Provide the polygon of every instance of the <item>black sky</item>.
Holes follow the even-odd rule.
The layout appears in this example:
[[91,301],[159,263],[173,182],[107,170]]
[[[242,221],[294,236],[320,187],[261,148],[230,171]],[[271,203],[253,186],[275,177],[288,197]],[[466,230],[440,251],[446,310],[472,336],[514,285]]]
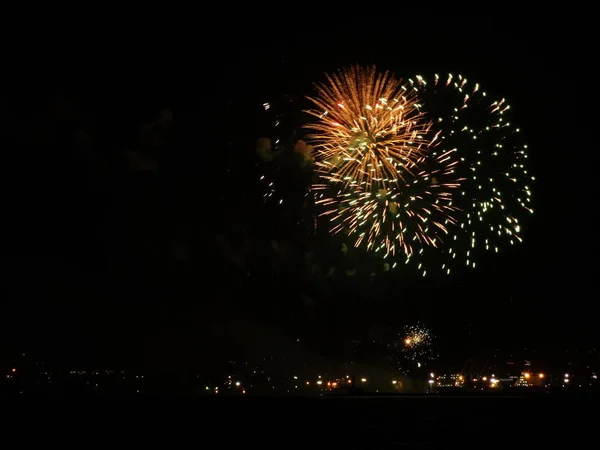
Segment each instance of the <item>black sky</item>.
[[[528,231],[526,244],[495,265],[456,282],[459,286],[406,291],[409,300],[377,308],[416,318],[425,316],[441,335],[456,336],[469,323],[489,345],[531,343],[549,346],[594,343],[597,335],[591,313],[595,244],[585,242],[593,225],[585,225],[585,203],[593,197],[590,179],[572,174],[582,162],[572,158],[581,148],[584,132],[578,129],[582,95],[574,49],[575,36],[559,34],[547,24],[461,16],[431,18],[427,15],[413,19],[361,18],[323,23],[232,27],[229,36],[197,36],[198,44],[157,45],[157,49],[126,48],[107,56],[90,55],[81,60],[61,54],[59,69],[47,74],[37,86],[17,82],[10,103],[11,145],[16,149],[4,181],[9,226],[6,235],[3,329],[4,348],[8,352],[28,350],[76,361],[116,361],[141,364],[160,358],[173,364],[195,357],[198,348],[221,345],[215,336],[236,335],[236,326],[222,317],[257,318],[271,307],[251,297],[244,306],[224,300],[229,277],[205,251],[215,240],[207,221],[203,189],[214,190],[219,180],[207,167],[223,166],[231,155],[225,141],[252,142],[258,134],[254,114],[260,104],[288,94],[303,96],[324,73],[352,63],[373,64],[406,77],[412,74],[450,71],[476,78],[514,103],[518,120],[528,137],[532,170],[538,176],[533,195],[537,211]],[[139,127],[170,106],[176,113],[179,132],[172,154],[161,156],[158,176],[130,175],[123,155],[135,144]],[[96,140],[89,160],[73,149],[73,132],[82,122]],[[194,255],[189,263],[174,267],[166,263],[170,249],[180,241]],[[481,304],[474,312],[460,309],[449,315],[445,299],[468,298],[468,305]],[[259,328],[283,336],[295,333],[266,321]],[[233,122],[223,123],[224,103],[237,112]],[[283,315],[296,315],[296,302]],[[276,309],[287,310],[283,299]],[[325,312],[314,320],[327,321]],[[167,239],[170,246],[156,244]]]

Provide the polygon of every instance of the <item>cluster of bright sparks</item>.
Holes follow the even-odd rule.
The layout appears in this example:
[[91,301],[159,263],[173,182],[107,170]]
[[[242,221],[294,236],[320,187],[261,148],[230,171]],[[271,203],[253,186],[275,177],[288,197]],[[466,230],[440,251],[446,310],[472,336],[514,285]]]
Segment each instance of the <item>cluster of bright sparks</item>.
[[468,82],[466,78],[449,74],[442,78],[437,75],[430,81],[420,76],[403,83],[387,72],[381,73],[374,68],[352,67],[326,77],[327,83],[316,85],[316,96],[310,98],[316,109],[307,112],[318,119],[306,126],[311,130],[310,141],[315,147],[315,168],[319,178],[312,187],[318,204],[332,234],[341,233],[348,235],[356,246],[380,253],[384,258],[397,257],[384,263],[393,268],[400,262],[414,261],[424,277],[429,268],[437,268],[448,274],[457,263],[473,268],[476,264],[477,251],[483,249],[495,252],[505,243],[513,244],[521,241],[521,216],[532,213],[530,184],[533,179],[525,165],[527,146],[519,142],[519,129],[513,127],[508,117],[510,107],[505,100],[489,100],[478,84]]
[[[398,340],[394,343],[394,347],[397,353],[397,358],[396,362],[399,368],[405,371],[410,370],[413,364],[415,369],[423,368],[430,361],[436,357],[431,345],[433,337],[429,330],[424,326],[420,324],[406,326],[403,332],[398,336]],[[407,366],[405,361],[409,361],[411,364]]]
[[431,342],[431,335],[427,329],[419,325],[413,325],[406,328],[404,334],[404,340],[403,342],[406,348],[415,349],[428,346]]
[[278,204],[283,204],[283,198],[278,192],[274,181],[272,181],[270,177],[263,173],[258,180],[263,184],[263,203],[274,202]]
[[420,110],[415,92],[388,73],[378,73],[375,67],[352,67],[327,77],[327,83],[316,85],[317,96],[309,98],[318,109],[307,111],[319,120],[306,126],[313,132],[307,137],[315,147],[315,167],[320,180],[313,185],[317,204],[325,208],[321,215],[329,220],[333,234],[342,232],[353,237],[355,246],[365,245],[368,250],[380,252],[385,256],[401,254],[408,259],[420,248],[427,246],[437,247],[448,232],[448,225],[456,223],[451,192],[460,185],[453,169],[457,163],[453,149],[433,155],[432,150],[436,145],[440,134],[432,131],[432,121]]

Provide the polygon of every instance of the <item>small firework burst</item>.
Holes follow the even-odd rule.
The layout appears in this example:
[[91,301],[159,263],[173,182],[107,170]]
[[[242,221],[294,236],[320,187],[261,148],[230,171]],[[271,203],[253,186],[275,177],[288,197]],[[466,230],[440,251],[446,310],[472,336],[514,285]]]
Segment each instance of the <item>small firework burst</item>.
[[394,362],[398,369],[406,374],[425,369],[428,363],[435,359],[436,355],[433,351],[432,346],[432,334],[426,327],[420,324],[406,326],[404,331],[397,336],[397,340],[392,345]]

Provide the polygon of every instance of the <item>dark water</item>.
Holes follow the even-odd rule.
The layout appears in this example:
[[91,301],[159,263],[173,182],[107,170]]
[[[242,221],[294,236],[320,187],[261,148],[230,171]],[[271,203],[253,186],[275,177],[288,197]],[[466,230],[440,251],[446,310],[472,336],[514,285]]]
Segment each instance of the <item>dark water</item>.
[[[565,437],[572,444],[587,433],[596,431],[588,426],[598,419],[596,401],[584,398],[572,399],[462,397],[458,398],[439,397],[391,398],[342,398],[292,402],[280,405],[274,402],[269,413],[265,413],[265,423],[271,423],[273,430],[278,429],[298,442],[320,441],[354,447],[359,445],[380,448],[391,446],[451,446],[486,448],[501,444],[509,448],[519,448],[526,443],[537,444],[553,443]],[[245,415],[243,407],[240,411],[240,422]]]
[[29,425],[38,433],[33,435],[49,441],[66,438],[75,442],[94,440],[178,448],[182,445],[207,448],[254,446],[265,448],[413,448],[495,448],[516,449],[528,445],[567,445],[571,448],[579,442],[589,442],[598,425],[598,399],[585,397],[569,398],[465,397],[319,398],[249,398],[165,399],[151,398],[101,399],[62,402],[37,400],[11,406],[12,411],[28,411],[26,420],[17,426]]

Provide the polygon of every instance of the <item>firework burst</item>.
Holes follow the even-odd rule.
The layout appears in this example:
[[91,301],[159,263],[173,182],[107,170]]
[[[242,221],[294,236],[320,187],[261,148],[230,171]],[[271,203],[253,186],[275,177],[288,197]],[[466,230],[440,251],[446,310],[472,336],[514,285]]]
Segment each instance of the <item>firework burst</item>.
[[406,326],[403,333],[399,334],[397,340],[393,345],[393,349],[395,353],[395,360],[397,365],[403,372],[408,373],[414,370],[424,369],[428,363],[437,356],[433,351],[432,346],[432,334],[426,327],[420,324]]
[[435,76],[430,81],[420,76],[409,80],[411,89],[420,99],[418,107],[432,119],[438,131],[438,145],[432,151],[433,156],[454,150],[460,161],[455,167],[457,176],[463,181],[460,189],[453,197],[453,204],[461,212],[455,216],[459,223],[459,227],[453,227],[441,257],[437,254],[433,256],[440,269],[450,275],[452,266],[475,268],[480,250],[498,253],[503,246],[516,244],[522,241],[522,220],[533,213],[531,202],[531,185],[534,179],[527,169],[527,145],[522,142],[520,130],[513,125],[511,115],[512,111],[506,99],[492,99],[481,89],[479,84],[468,81],[465,77],[448,74],[443,77]]
[[431,345],[431,335],[428,329],[420,325],[412,325],[406,327],[403,337],[403,346],[407,349],[412,352],[418,352],[419,349],[424,349]]
[[323,180],[346,187],[368,189],[380,189],[395,186],[425,154],[430,143],[424,139],[431,125],[416,107],[415,95],[389,72],[379,73],[375,67],[365,68],[355,66],[333,75],[326,75],[328,83],[315,85],[317,96],[308,98],[318,109],[306,111],[319,120],[305,126],[313,132],[308,136],[317,149],[317,157],[315,164]]
[[355,246],[365,245],[368,250],[379,252],[385,257],[401,254],[408,260],[424,246],[437,247],[448,232],[448,226],[455,222],[452,215],[456,208],[452,204],[452,189],[459,187],[459,180],[455,176],[454,167],[457,163],[454,157],[454,149],[432,155],[431,150],[437,143],[438,135],[431,130],[431,123],[420,109],[414,91],[392,76],[389,72],[381,73],[374,67],[366,68],[352,67],[327,77],[327,84],[316,85],[317,95],[310,99],[318,110],[307,111],[318,120],[305,126],[313,131],[308,137],[315,148],[315,166],[319,180],[313,186],[317,204],[324,210],[321,214],[330,224],[331,233],[343,233],[353,237]]

